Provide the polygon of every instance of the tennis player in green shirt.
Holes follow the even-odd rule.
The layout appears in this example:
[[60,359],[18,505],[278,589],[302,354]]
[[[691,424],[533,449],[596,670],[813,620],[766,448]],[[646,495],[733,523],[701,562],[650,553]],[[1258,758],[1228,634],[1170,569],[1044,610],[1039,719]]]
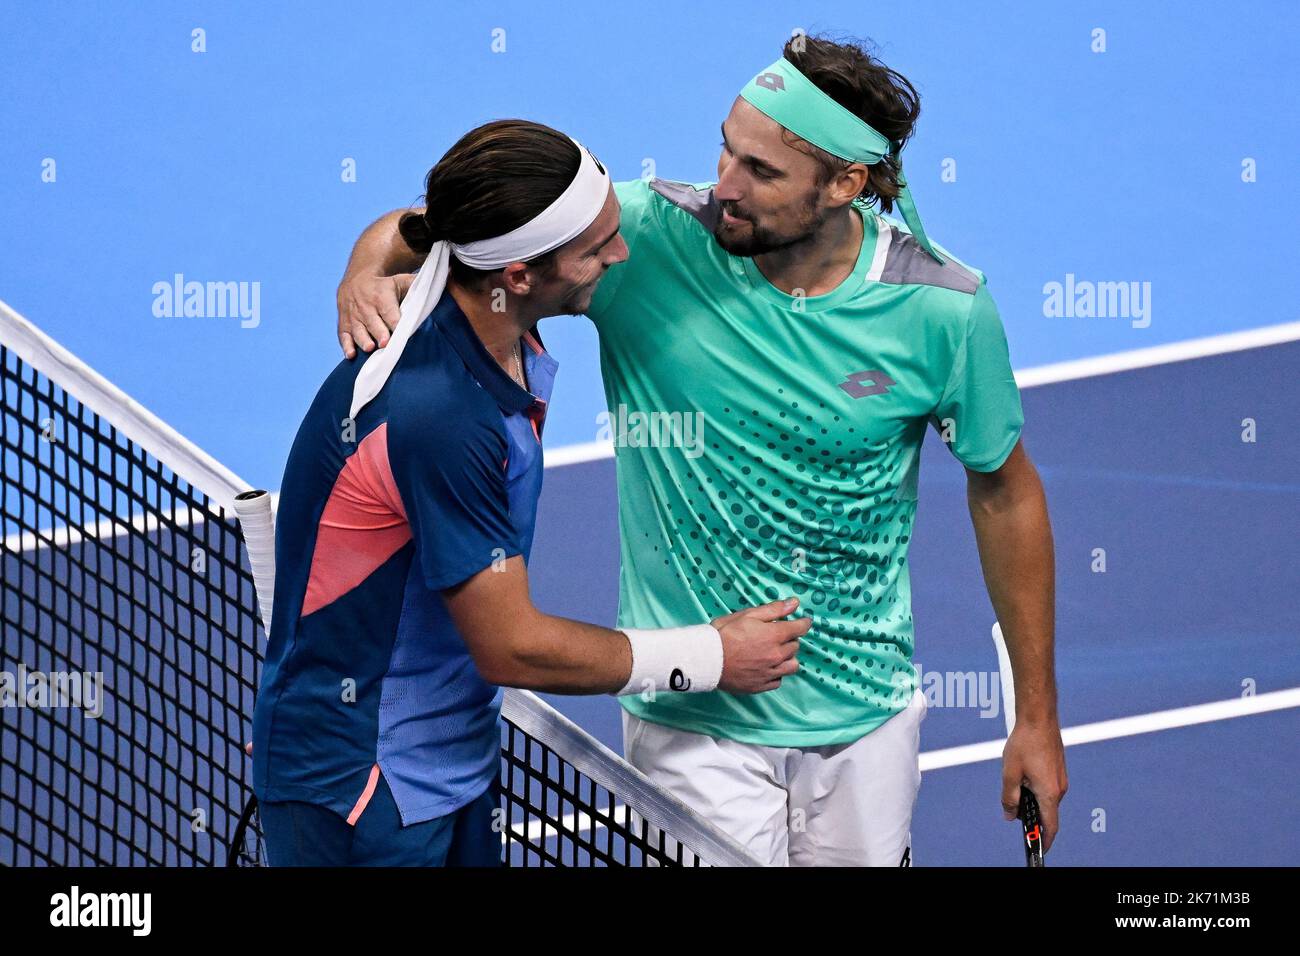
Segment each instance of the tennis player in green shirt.
[[[928,706],[916,673],[907,552],[913,525],[921,443],[931,426],[966,470],[969,505],[987,589],[1010,651],[1016,684],[1017,724],[1003,754],[1003,817],[1013,819],[1022,782],[1037,795],[1050,848],[1067,779],[1053,676],[1054,566],[1050,526],[1042,485],[1020,441],[1023,417],[1003,327],[984,275],[927,238],[904,178],[900,156],[920,109],[913,86],[854,45],[799,35],[743,88],[723,123],[717,183],[689,184],[653,179],[615,184],[629,260],[608,270],[586,313],[597,326],[618,478],[621,540],[620,628],[654,628],[716,616],[793,591],[814,622],[799,651],[800,669],[769,694],[651,692],[622,698],[627,759],[774,865],[911,865],[911,814],[919,788],[919,725]],[[385,345],[413,266],[395,229],[400,209],[363,233],[339,290],[340,340],[346,352]],[[902,210],[902,224],[873,209]]]

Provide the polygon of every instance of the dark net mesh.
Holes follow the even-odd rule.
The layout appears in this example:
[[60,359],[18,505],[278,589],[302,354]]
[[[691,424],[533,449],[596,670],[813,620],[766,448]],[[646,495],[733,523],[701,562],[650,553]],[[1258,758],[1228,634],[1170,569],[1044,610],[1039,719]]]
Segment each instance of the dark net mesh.
[[[263,642],[255,591],[234,518],[10,350],[0,345],[3,550],[0,560],[0,865],[257,865],[263,857],[250,790],[251,760],[245,755]],[[622,805],[617,795],[507,719],[502,721],[502,859],[515,866],[695,865],[699,859]]]

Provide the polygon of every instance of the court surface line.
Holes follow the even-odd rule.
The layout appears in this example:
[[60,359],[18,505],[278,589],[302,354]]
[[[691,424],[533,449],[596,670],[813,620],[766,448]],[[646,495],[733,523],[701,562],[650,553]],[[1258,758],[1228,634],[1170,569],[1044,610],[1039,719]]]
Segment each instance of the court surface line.
[[[1066,747],[1293,708],[1300,707],[1300,687],[1284,690],[1080,725],[1063,730],[1062,737]],[[527,824],[511,823],[510,828],[515,838],[537,843],[558,835],[557,831],[583,833],[604,827],[604,823],[585,813],[568,812],[553,820],[529,820]],[[921,753],[920,770],[925,771],[999,759],[1007,741],[1003,739]],[[627,824],[629,812],[624,805],[616,803],[607,810],[615,819]],[[503,833],[503,842],[508,842],[512,835]]]
[[[1272,692],[1114,719],[1070,727],[1062,730],[1062,742],[1067,747],[1188,726],[1300,707],[1300,686]],[[920,769],[924,771],[1000,759],[1007,739],[1001,739],[925,752],[920,755]]]
[[[1024,389],[1226,354],[1234,352],[1300,341],[1300,322],[1291,322],[1072,360],[1025,368],[1015,372],[1016,385]],[[546,449],[545,468],[560,467],[610,458],[615,454],[610,441],[594,441]]]

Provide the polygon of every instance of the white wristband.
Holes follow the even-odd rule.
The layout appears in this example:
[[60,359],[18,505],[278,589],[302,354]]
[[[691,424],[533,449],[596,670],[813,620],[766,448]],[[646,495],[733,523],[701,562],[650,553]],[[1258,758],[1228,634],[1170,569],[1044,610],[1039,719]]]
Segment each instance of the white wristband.
[[722,675],[723,653],[720,633],[711,624],[684,627],[655,629],[619,629],[628,637],[632,652],[632,668],[630,680],[616,695],[620,696],[652,690],[701,692],[715,690]]

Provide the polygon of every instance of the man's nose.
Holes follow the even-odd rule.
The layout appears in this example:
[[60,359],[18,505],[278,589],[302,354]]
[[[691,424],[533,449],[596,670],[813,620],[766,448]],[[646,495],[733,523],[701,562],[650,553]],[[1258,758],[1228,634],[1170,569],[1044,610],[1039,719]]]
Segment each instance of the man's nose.
[[738,201],[743,197],[738,185],[738,177],[731,176],[730,171],[735,168],[733,163],[727,163],[719,170],[719,178],[714,190],[715,198],[719,201]]
[[620,234],[617,238],[616,242],[611,250],[612,256],[607,265],[617,264],[626,261],[629,257],[629,249],[623,236]]

